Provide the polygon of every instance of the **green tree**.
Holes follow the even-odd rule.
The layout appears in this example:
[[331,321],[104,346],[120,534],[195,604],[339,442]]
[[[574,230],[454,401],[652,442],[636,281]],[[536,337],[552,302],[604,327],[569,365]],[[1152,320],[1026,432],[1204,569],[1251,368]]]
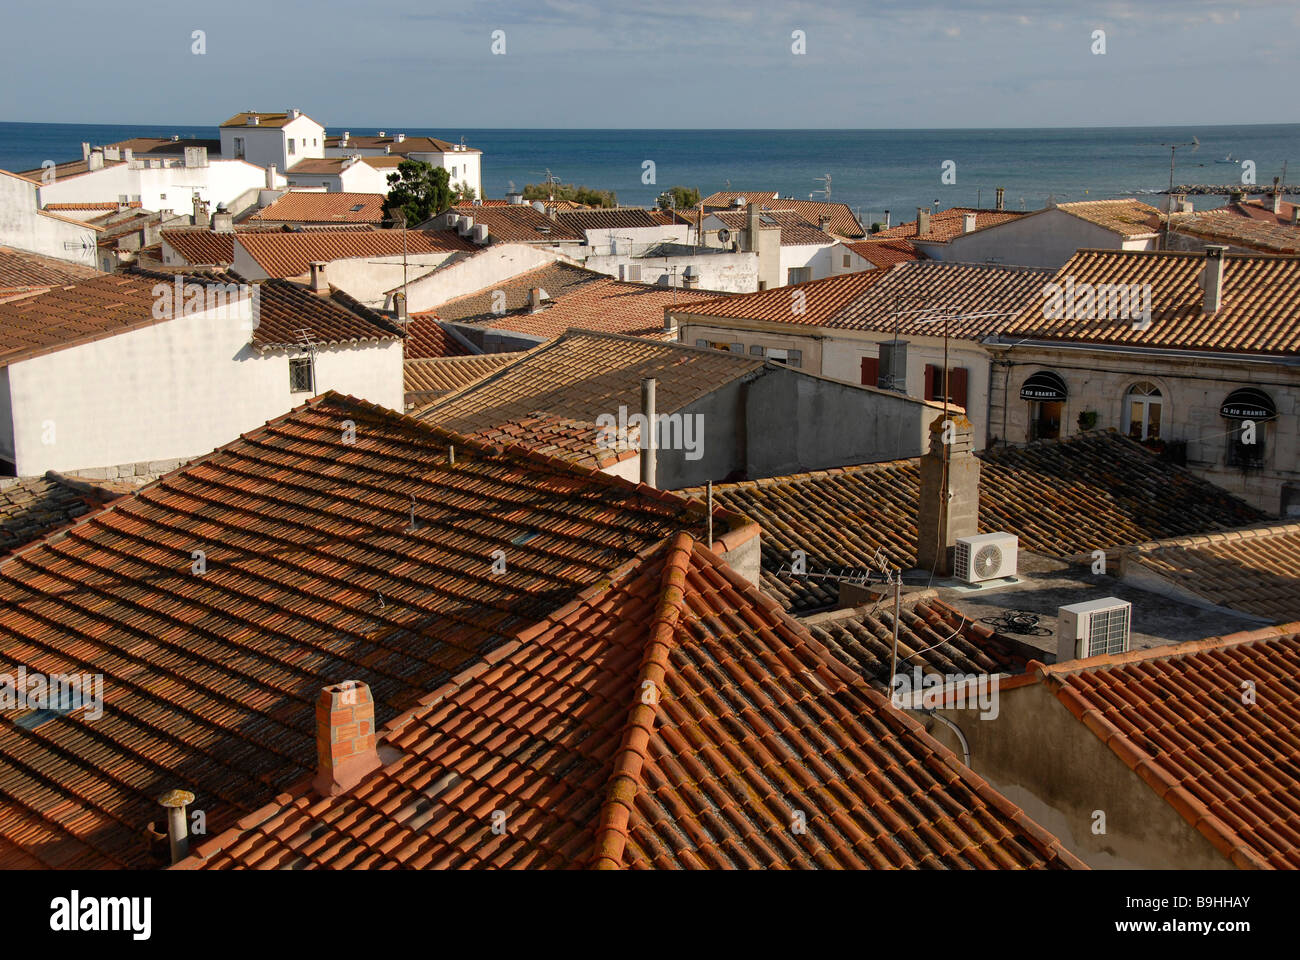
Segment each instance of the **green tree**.
[[680,210],[694,208],[701,202],[701,195],[698,189],[681,186],[672,186],[657,198],[658,207],[662,210]]
[[398,165],[397,172],[387,177],[390,189],[383,205],[384,218],[393,219],[399,210],[408,225],[413,226],[423,222],[450,206],[453,198],[448,171],[441,167],[435,167],[423,161],[404,160]]
[[538,200],[545,201],[551,197],[598,207],[617,207],[617,199],[615,191],[605,191],[572,184],[547,184],[543,183],[526,185],[522,192],[525,200],[532,201]]
[[472,204],[478,197],[474,188],[464,184],[459,183],[452,188],[452,205],[456,206]]

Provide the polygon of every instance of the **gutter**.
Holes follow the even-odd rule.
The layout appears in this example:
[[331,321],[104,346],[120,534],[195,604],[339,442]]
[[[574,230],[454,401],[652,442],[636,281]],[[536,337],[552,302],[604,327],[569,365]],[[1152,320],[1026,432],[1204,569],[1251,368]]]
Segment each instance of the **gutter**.
[[982,339],[981,343],[989,347],[1001,347],[1009,350],[1021,346],[1029,346],[1038,348],[1113,353],[1124,353],[1142,356],[1156,356],[1178,358],[1290,366],[1300,366],[1300,356],[1270,355],[1255,356],[1221,352],[1106,344],[1096,344],[1042,340],[1028,338],[1011,341],[1000,335]]

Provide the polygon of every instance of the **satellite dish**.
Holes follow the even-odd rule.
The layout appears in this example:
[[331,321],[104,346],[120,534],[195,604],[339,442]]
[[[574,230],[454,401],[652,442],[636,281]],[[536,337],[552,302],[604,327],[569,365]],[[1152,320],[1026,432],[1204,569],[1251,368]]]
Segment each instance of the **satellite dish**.
[[718,239],[720,243],[725,244],[730,240],[730,230],[724,227],[719,229],[718,234]]

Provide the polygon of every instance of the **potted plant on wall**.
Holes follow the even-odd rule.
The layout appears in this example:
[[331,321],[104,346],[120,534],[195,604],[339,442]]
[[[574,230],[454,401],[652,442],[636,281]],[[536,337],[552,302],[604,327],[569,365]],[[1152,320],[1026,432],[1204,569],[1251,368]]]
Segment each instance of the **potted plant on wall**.
[[1078,423],[1080,430],[1085,431],[1090,430],[1095,428],[1098,421],[1098,412],[1094,410],[1085,410],[1080,412],[1078,419]]

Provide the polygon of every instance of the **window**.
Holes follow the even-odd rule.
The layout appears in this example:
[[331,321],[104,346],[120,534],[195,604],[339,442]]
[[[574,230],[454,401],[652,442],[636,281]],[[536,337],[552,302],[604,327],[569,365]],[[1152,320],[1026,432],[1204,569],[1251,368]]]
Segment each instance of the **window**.
[[767,351],[767,359],[780,364],[795,367],[801,366],[801,351],[797,350],[775,349],[771,349]]
[[453,165],[451,169],[451,176],[454,180],[458,174],[458,170],[457,166]]
[[[955,367],[948,370],[948,403],[967,408],[968,380],[968,370],[963,367]],[[942,402],[944,398],[944,379],[942,367],[928,363],[925,367],[925,399]]]
[[1129,438],[1140,441],[1155,440],[1160,439],[1162,412],[1162,399],[1160,391],[1155,385],[1149,382],[1140,382],[1130,388],[1125,399]]
[[1228,422],[1226,455],[1225,462],[1227,466],[1239,467],[1244,470],[1257,469],[1264,465],[1266,450],[1265,445],[1267,422],[1276,417],[1276,407],[1271,397],[1264,391],[1251,387],[1234,390],[1223,402],[1220,413]]
[[235,157],[238,159],[244,158],[245,154],[245,142],[243,137],[236,137],[234,140],[234,149]]
[[843,267],[848,269],[851,265],[851,258],[850,254],[843,254]]
[[861,381],[862,385],[877,387],[879,384],[880,359],[877,357],[871,357],[865,356],[861,358]]
[[793,267],[788,269],[788,283],[792,284],[804,282],[812,279],[811,274],[812,272],[811,267]]
[[764,347],[760,345],[752,345],[750,348],[750,354],[757,357],[763,357],[766,351]]
[[290,389],[291,393],[312,392],[314,388],[312,362],[310,358],[298,358],[289,360]]

